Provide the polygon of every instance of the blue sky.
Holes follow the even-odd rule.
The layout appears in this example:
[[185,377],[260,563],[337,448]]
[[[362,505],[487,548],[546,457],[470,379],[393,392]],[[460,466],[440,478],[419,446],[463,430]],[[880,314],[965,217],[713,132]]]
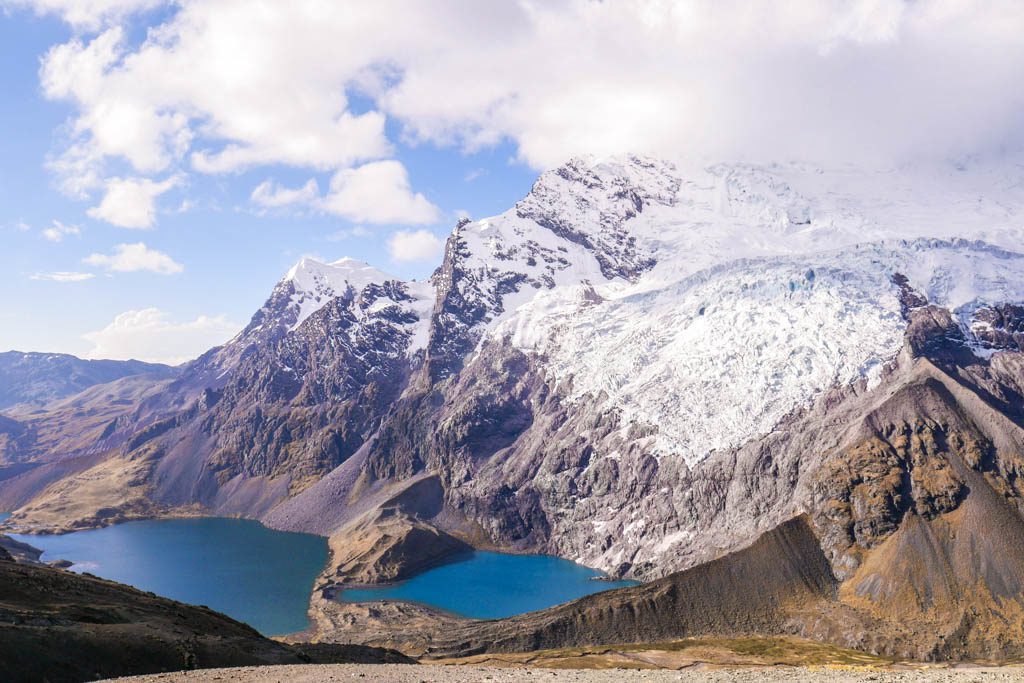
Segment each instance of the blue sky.
[[1024,137],[1024,99],[1018,78],[1024,70],[1024,4],[1007,0],[956,0],[921,4],[902,0],[817,0],[781,5],[734,0],[528,0],[342,3],[331,0],[0,0],[0,349],[59,351],[88,356],[181,361],[223,340],[247,320],[283,273],[301,256],[356,257],[402,277],[425,278],[438,264],[440,246],[460,214],[480,218],[502,212],[527,192],[538,172],[577,154],[645,153],[723,160],[882,164],[1020,151]]
[[[283,185],[299,185],[315,177],[324,188],[331,173],[284,167],[265,167],[212,177],[190,174],[185,185],[158,197],[156,227],[148,230],[126,230],[86,215],[96,200],[78,199],[61,192],[46,162],[60,151],[62,128],[75,113],[67,103],[46,99],[39,84],[40,59],[51,46],[70,40],[74,31],[56,17],[15,10],[0,18],[0,131],[0,290],[6,303],[0,308],[0,349],[51,351],[88,355],[95,345],[83,336],[103,329],[123,312],[157,308],[174,324],[190,323],[201,316],[221,317],[231,324],[244,324],[288,268],[301,256],[312,255],[331,260],[350,255],[402,277],[426,278],[439,262],[432,253],[416,261],[397,261],[389,256],[386,238],[407,226],[398,224],[368,225],[313,210],[264,210],[249,199],[254,187],[270,178]],[[504,211],[528,190],[537,172],[515,159],[515,149],[507,142],[472,153],[427,143],[410,146],[398,142],[395,156],[406,166],[412,186],[440,209],[438,219],[415,229],[427,229],[442,241],[462,210],[477,218]],[[111,254],[117,244],[141,243],[172,258],[183,270],[170,276],[146,271],[108,273],[82,263],[91,253]],[[90,280],[65,282],[32,278],[59,272],[93,274]],[[43,235],[56,222],[79,229],[79,234],[64,234],[58,243]]]

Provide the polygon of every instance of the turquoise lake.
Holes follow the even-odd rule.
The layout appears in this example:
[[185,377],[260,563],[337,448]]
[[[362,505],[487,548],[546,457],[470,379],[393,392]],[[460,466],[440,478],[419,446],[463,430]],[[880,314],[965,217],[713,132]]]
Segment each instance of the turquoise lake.
[[603,575],[599,572],[563,559],[547,556],[512,555],[490,552],[475,552],[451,563],[429,570],[402,583],[380,588],[352,589],[341,592],[339,598],[347,603],[377,600],[402,600],[422,603],[467,617],[486,619],[500,618],[548,607],[604,590],[636,585],[636,582],[596,580]]
[[[213,518],[132,521],[110,527],[56,536],[13,535],[18,539],[44,550],[43,560],[65,559],[74,563],[73,571],[87,572],[191,604],[205,605],[249,624],[266,635],[280,635],[303,630],[308,626],[307,607],[314,580],[327,562],[327,540],[317,536],[271,530],[252,520]],[[636,584],[628,581],[603,581],[599,572],[556,557],[474,552],[394,586],[343,591],[339,598],[345,601],[400,600],[422,603],[470,618],[500,618],[552,606],[593,593]]]
[[14,536],[44,551],[43,560],[65,559],[75,563],[73,570],[90,573],[184,602],[207,606],[251,625],[265,635],[280,635],[305,629],[308,625],[307,608],[315,578],[328,561],[326,539],[317,536],[271,530],[252,520],[213,518],[131,521],[111,527],[56,536]]

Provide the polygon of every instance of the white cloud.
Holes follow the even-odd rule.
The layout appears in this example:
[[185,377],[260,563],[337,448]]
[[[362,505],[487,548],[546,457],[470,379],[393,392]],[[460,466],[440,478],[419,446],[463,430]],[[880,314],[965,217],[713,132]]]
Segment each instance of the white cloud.
[[[385,160],[368,163],[358,167],[337,171],[330,180],[328,192],[321,198],[316,179],[311,179],[299,188],[284,187],[267,178],[252,191],[250,198],[253,203],[268,209],[305,205],[355,221],[378,224],[425,224],[437,221],[441,211],[420,193],[414,193],[411,188],[407,171],[401,161]],[[367,229],[360,226],[347,231],[334,234],[335,239],[359,235]]]
[[117,316],[109,325],[98,331],[83,335],[85,339],[93,344],[93,348],[86,354],[86,358],[133,359],[176,365],[196,357],[207,350],[228,340],[241,329],[241,325],[230,321],[223,316],[200,316],[191,322],[173,322],[167,313],[156,308],[126,311]]
[[114,253],[110,255],[95,253],[82,260],[86,264],[104,268],[113,272],[131,272],[146,271],[166,275],[179,273],[184,270],[183,266],[175,261],[168,255],[156,250],[150,249],[142,242],[132,244],[119,244],[115,246]]
[[49,281],[63,283],[84,281],[94,278],[94,274],[86,272],[56,271],[57,272],[39,273],[30,274],[29,278],[38,281]]
[[133,14],[165,4],[164,0],[0,0],[0,7],[21,8],[31,9],[40,15],[50,14],[59,16],[77,29],[94,30],[104,25],[123,20]]
[[[261,5],[257,12],[247,0],[182,1],[179,8],[137,45],[115,27],[87,42],[75,39],[48,52],[41,73],[47,96],[72,102],[76,110],[66,151],[54,168],[76,169],[72,177],[84,185],[108,157],[126,159],[139,173],[152,174],[189,160],[201,172],[223,172],[276,163],[333,171],[392,155],[393,148],[385,133],[386,116],[395,120],[404,139],[476,148],[511,139],[523,160],[542,168],[579,152],[647,151],[724,157],[899,160],[924,155],[940,157],[1020,147],[1024,138],[1024,91],[1018,86],[1024,67],[1024,4],[1007,1],[810,0],[798,3],[752,3],[741,0],[650,0],[477,3],[412,3],[390,0],[361,4],[301,0]],[[350,106],[352,92],[365,96],[358,111]]]
[[436,260],[443,251],[444,244],[438,237],[426,230],[398,231],[390,237],[387,244],[390,256],[393,260],[401,262],[426,261]]
[[99,206],[88,209],[87,214],[91,217],[105,221],[119,227],[137,229],[148,229],[154,226],[156,218],[156,200],[160,195],[181,184],[184,180],[179,176],[173,176],[159,182],[144,178],[112,178],[105,183],[105,194]]
[[222,2],[183,2],[172,16],[138,45],[131,45],[122,27],[112,27],[89,41],[75,39],[51,49],[44,58],[41,73],[44,92],[49,98],[73,102],[77,108],[65,164],[95,168],[108,158],[123,158],[142,174],[162,172],[173,163],[187,160],[202,173],[221,173],[276,163],[330,170],[390,154],[392,148],[384,133],[385,116],[381,111],[351,112],[347,90],[360,70],[367,68],[362,56],[342,44],[349,29],[374,11],[306,2],[293,7],[273,3],[257,11],[245,0]]
[[331,179],[329,191],[320,204],[324,210],[354,221],[379,224],[429,224],[437,221],[440,215],[439,210],[421,194],[412,192],[406,168],[399,161],[387,160],[368,163],[357,168],[338,171]]
[[314,201],[319,195],[319,188],[315,179],[312,178],[300,188],[288,188],[280,186],[270,179],[266,180],[258,185],[253,191],[250,198],[255,203],[266,208],[279,208],[299,204],[308,204]]
[[42,230],[41,234],[46,240],[59,243],[67,236],[71,235],[76,236],[81,235],[81,230],[78,226],[65,224],[55,219],[52,222],[51,226]]

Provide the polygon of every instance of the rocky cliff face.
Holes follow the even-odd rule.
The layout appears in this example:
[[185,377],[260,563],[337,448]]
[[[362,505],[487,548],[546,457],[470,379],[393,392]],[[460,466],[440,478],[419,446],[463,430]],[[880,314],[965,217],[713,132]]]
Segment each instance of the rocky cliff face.
[[[32,468],[0,481],[0,500],[18,500],[14,525],[52,527],[70,512],[88,524],[179,509],[256,516],[275,526],[333,535],[339,561],[328,581],[391,576],[414,564],[404,539],[459,538],[478,546],[553,553],[620,575],[649,580],[701,565],[742,547],[798,515],[805,515],[835,582],[838,603],[786,628],[865,647],[880,647],[863,624],[874,623],[906,652],[922,656],[1012,655],[1006,641],[1020,595],[1017,544],[1022,511],[1017,472],[1024,442],[1024,369],[1020,347],[1024,276],[1024,235],[1013,207],[1024,205],[1024,189],[1002,169],[886,173],[740,165],[696,167],[630,156],[611,160],[580,159],[542,175],[527,197],[503,215],[457,225],[448,241],[443,263],[429,283],[403,282],[357,262],[300,262],[237,338],[193,363],[168,387],[79,434],[72,458],[60,458],[61,438],[4,452],[9,464]],[[929,640],[899,631],[894,605],[928,624]],[[998,544],[985,536],[988,523],[1005,529]]]

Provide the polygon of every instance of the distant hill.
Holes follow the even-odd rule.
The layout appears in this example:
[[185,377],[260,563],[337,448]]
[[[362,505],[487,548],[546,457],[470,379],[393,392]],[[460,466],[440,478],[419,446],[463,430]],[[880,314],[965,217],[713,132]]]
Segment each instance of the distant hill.
[[11,351],[0,353],[0,409],[23,403],[41,404],[75,394],[89,387],[133,375],[152,374],[168,377],[177,372],[169,366],[132,360],[125,361],[107,360],[84,360],[68,354],[43,353]]

